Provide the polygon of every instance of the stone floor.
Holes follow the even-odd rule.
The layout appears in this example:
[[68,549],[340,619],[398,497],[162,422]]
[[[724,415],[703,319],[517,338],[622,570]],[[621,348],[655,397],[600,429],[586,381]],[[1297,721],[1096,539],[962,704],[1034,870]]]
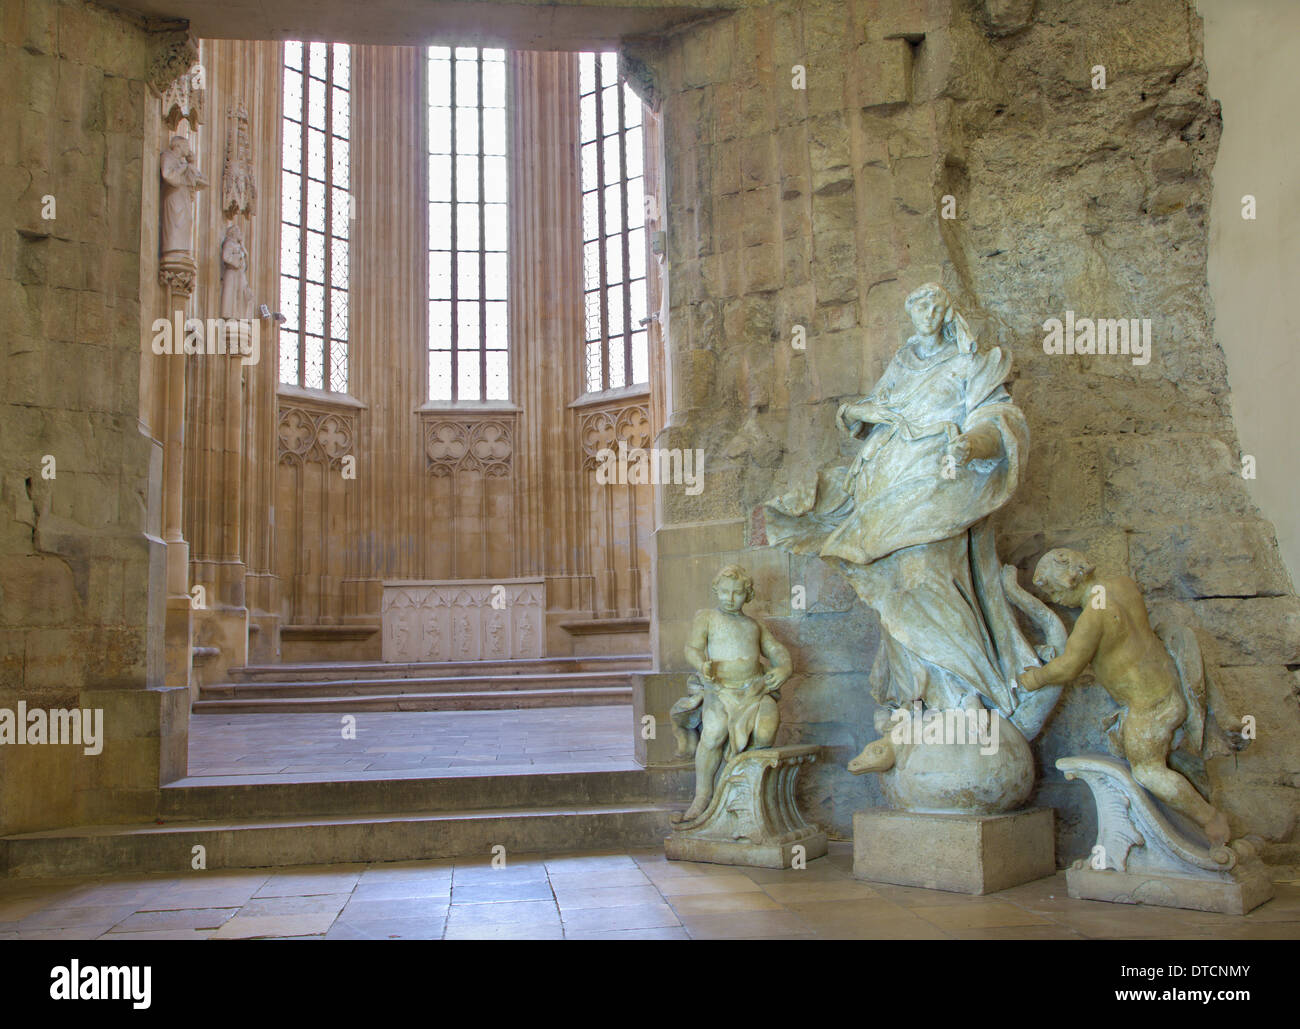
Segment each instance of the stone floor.
[[451,775],[462,773],[613,769],[629,767],[633,759],[632,710],[628,705],[565,708],[448,712],[377,712],[356,714],[356,739],[343,739],[340,714],[298,713],[242,714],[196,714],[191,717],[189,743],[189,777],[289,774],[331,774],[343,777],[380,773]]
[[799,871],[753,869],[666,861],[660,850],[592,854],[520,855],[498,869],[485,860],[320,866],[288,869],[212,870],[182,877],[133,876],[51,881],[0,881],[0,939],[470,939],[493,938],[560,939],[862,938],[879,939],[1300,939],[1300,882],[1279,883],[1275,898],[1245,918],[1158,908],[1133,907],[1067,899],[1063,873],[988,897],[975,897],[852,880],[850,843],[834,843],[830,854]]

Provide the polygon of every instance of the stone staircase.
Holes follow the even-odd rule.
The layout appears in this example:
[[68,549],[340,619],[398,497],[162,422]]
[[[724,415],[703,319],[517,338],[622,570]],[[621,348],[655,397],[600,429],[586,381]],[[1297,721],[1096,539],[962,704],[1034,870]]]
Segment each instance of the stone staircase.
[[598,770],[497,775],[383,776],[373,773],[346,780],[314,779],[307,775],[259,776],[255,783],[235,777],[189,777],[162,787],[155,820],[129,825],[79,827],[15,835],[0,839],[0,875],[15,878],[100,874],[112,870],[202,876],[191,868],[196,846],[202,846],[207,869],[432,859],[473,856],[491,857],[493,846],[505,846],[507,856],[530,852],[659,846],[670,828],[669,815],[688,799],[690,772],[675,769],[649,771],[632,764]]
[[651,670],[650,655],[614,655],[510,660],[498,662],[281,664],[230,669],[231,682],[203,686],[193,706],[194,713],[261,713],[276,712],[484,710],[631,704],[631,673]]

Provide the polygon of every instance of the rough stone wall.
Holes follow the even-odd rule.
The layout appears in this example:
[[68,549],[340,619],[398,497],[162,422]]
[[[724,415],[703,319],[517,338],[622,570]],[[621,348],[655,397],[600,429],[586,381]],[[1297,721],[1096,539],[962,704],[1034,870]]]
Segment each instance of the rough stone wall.
[[158,455],[139,427],[141,197],[148,32],[116,14],[78,2],[5,0],[0,28],[0,304],[0,383],[0,704],[0,708],[103,708],[108,741],[99,757],[86,757],[78,746],[0,746],[0,829],[12,831],[98,819],[109,809],[126,812],[157,787],[163,751],[179,749],[183,768],[185,740],[160,734],[162,694],[145,688],[161,678],[161,634],[149,632],[147,593],[162,591],[160,549],[146,537],[151,482],[159,481]]
[[[855,781],[841,766],[873,733],[865,684],[879,636],[878,621],[822,563],[766,548],[759,504],[850,453],[832,424],[837,404],[865,393],[909,331],[901,301],[922,281],[942,280],[987,342],[1010,348],[1016,367],[1013,394],[1029,419],[1033,439],[1027,480],[1000,519],[1001,554],[1026,574],[1046,548],[1069,544],[1089,551],[1105,570],[1134,574],[1156,616],[1174,615],[1203,630],[1229,704],[1259,720],[1259,739],[1245,755],[1213,764],[1210,780],[1235,829],[1285,842],[1294,832],[1300,751],[1296,667],[1300,662],[1300,609],[1272,535],[1244,489],[1222,353],[1211,337],[1206,272],[1208,204],[1220,115],[1205,93],[1199,22],[1184,0],[986,3],[975,0],[828,0],[742,11],[634,52],[653,69],[665,110],[673,412],[659,445],[703,448],[708,460],[703,495],[665,488],[658,544],[659,662],[666,672],[683,669],[682,646],[692,611],[709,603],[708,582],[719,563],[738,559],[756,574],[760,599],[753,606],[792,647],[801,676],[782,692],[783,741],[826,743],[832,758],[805,786],[805,804],[838,835],[848,836],[852,810],[881,800],[873,776]],[[1063,782],[1052,761],[1062,754],[1104,749],[1099,719],[1114,707],[1100,689],[1068,693],[1039,743],[1041,802],[1057,807],[1060,859],[1084,853],[1094,821],[1085,787]],[[1048,356],[1041,323],[1069,310],[1082,317],[1151,318],[1154,355],[1140,367],[1125,357]],[[806,608],[791,609],[791,587],[805,586]],[[796,324],[807,330],[806,350],[792,346]],[[955,199],[955,219],[939,217],[946,195]],[[1105,66],[1106,88],[1092,88],[1096,65]],[[1278,845],[1273,859],[1294,860],[1293,847]],[[797,65],[806,72],[806,89],[792,88]]]

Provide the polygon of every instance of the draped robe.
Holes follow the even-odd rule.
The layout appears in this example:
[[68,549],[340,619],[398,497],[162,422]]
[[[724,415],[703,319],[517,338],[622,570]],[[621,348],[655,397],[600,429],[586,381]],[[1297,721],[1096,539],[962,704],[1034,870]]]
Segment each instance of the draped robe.
[[[1028,454],[1028,425],[1005,388],[1012,360],[998,347],[966,354],[949,341],[928,358],[917,352],[914,339],[899,349],[873,392],[857,406],[866,407],[867,420],[849,425],[854,432],[871,425],[857,459],[850,467],[822,470],[816,482],[766,504],[768,542],[802,554],[815,554],[836,562],[862,600],[878,611],[885,634],[871,676],[872,691],[878,702],[894,708],[922,700],[927,707],[950,708],[980,703],[1012,719],[1018,705],[1014,676],[1024,667],[1042,664],[1031,643],[1023,636],[1003,586],[990,517],[1010,499],[1021,480]],[[994,429],[1000,442],[998,456],[957,465],[944,457],[955,436],[982,427]],[[1029,739],[1035,736],[1047,712],[1044,708],[1019,727]]]

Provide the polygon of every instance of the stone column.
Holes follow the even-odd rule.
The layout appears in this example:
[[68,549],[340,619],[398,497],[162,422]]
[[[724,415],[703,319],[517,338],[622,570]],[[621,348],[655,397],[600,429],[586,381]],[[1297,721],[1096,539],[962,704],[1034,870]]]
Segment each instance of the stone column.
[[586,546],[586,504],[581,481],[582,450],[578,435],[578,416],[566,406],[583,392],[580,359],[583,330],[577,56],[571,53],[528,52],[510,54],[512,82],[511,145],[516,153],[528,152],[529,160],[515,162],[511,184],[510,291],[513,300],[511,328],[515,395],[524,412],[519,435],[519,575],[546,575],[549,653],[565,653],[571,644],[557,622],[576,613],[591,614],[594,586]]

